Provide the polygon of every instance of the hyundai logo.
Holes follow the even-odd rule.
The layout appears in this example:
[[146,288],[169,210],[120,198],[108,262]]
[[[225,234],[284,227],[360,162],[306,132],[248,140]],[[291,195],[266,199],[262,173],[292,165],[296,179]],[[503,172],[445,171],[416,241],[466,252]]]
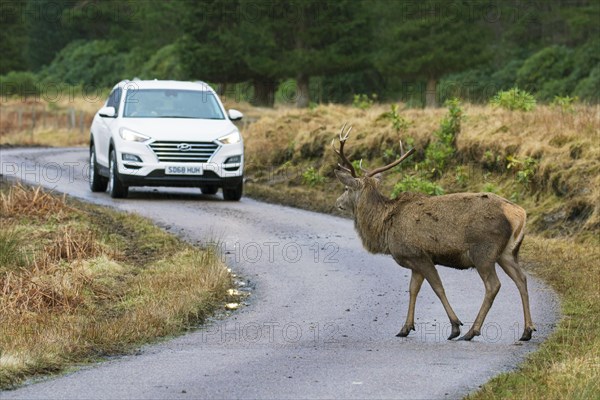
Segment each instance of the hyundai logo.
[[177,147],[179,151],[186,152],[192,150],[192,146],[190,144],[186,143],[180,143],[182,144],[178,144]]

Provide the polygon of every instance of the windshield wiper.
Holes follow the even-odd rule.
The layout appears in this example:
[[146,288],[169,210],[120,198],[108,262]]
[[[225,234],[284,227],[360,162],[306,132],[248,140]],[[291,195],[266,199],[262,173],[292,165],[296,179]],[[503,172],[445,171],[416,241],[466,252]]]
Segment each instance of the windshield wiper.
[[175,115],[160,115],[162,116],[158,116],[158,118],[177,118],[192,119],[196,119],[196,117],[187,116]]

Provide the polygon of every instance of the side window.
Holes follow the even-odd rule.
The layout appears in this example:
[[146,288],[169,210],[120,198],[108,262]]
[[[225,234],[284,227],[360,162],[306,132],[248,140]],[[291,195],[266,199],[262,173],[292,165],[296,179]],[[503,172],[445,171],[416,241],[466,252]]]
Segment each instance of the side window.
[[113,90],[109,96],[107,103],[107,106],[112,107],[114,107],[116,111],[116,115],[118,115],[120,102],[122,93],[122,89],[121,88],[117,88]]

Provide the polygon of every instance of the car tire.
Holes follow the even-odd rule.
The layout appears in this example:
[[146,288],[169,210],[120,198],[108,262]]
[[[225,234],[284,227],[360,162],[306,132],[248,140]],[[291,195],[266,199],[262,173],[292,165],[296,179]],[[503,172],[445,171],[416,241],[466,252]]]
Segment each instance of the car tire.
[[89,184],[91,192],[102,192],[106,191],[108,184],[108,179],[105,177],[100,175],[98,170],[98,166],[96,161],[95,146],[92,144],[90,147],[89,170]]
[[120,175],[118,172],[118,168],[116,155],[116,151],[112,149],[110,154],[109,161],[109,170],[108,189],[109,193],[112,198],[123,198],[127,197],[129,188],[121,182]]
[[209,185],[207,186],[203,186],[200,188],[202,193],[206,195],[212,195],[216,194],[218,190],[218,186],[213,185]]
[[230,201],[238,201],[241,199],[243,192],[243,182],[240,182],[239,184],[234,187],[228,188],[223,188],[223,196],[225,200]]

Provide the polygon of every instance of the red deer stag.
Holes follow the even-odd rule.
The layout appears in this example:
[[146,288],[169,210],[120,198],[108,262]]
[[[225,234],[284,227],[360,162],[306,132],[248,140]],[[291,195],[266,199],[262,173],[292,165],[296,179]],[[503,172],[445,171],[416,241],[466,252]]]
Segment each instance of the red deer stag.
[[524,235],[526,213],[523,208],[493,193],[461,193],[432,197],[417,193],[401,193],[394,201],[382,195],[378,189],[380,179],[378,174],[393,168],[411,155],[414,149],[402,154],[400,158],[388,165],[369,171],[361,168],[365,174],[359,178],[352,164],[344,154],[344,146],[351,128],[345,131],[345,124],[339,136],[340,146],[338,151],[332,144],[341,161],[335,172],[337,177],[345,186],[345,191],[337,200],[336,207],[352,213],[357,231],[365,248],[372,253],[390,254],[398,264],[411,270],[409,307],[406,321],[397,336],[406,337],[414,327],[414,317],[416,298],[425,278],[441,301],[453,327],[448,340],[459,337],[461,323],[447,300],[436,266],[440,265],[458,269],[476,268],[485,286],[485,297],[472,327],[460,340],[469,340],[478,335],[485,318],[501,285],[497,276],[495,266],[496,261],[515,283],[520,293],[524,314],[524,331],[520,340],[529,341],[535,329],[531,319],[526,278],[518,263],[518,254]]

